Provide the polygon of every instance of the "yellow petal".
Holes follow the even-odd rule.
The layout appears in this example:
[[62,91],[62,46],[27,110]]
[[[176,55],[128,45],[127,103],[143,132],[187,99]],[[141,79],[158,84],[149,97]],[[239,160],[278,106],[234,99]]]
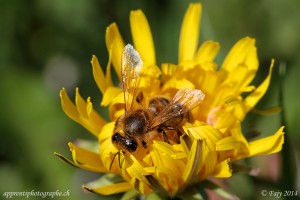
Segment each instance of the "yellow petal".
[[283,143],[284,143],[284,134],[283,130],[284,128],[283,126],[279,128],[279,129],[274,135],[263,138],[249,143],[250,155],[248,156],[261,155],[270,154],[275,153],[281,151]]
[[[125,153],[124,156],[124,168],[130,176],[130,177],[134,177],[131,180],[131,184],[135,186],[135,187],[137,186],[136,190],[137,189],[143,194],[147,193],[151,190],[147,185],[148,183],[145,177],[145,175],[148,175],[141,164],[139,162],[132,154]],[[138,184],[138,185],[135,184],[139,183]]]
[[[247,141],[242,132],[241,124],[240,123],[236,123],[231,129],[230,134],[239,141],[242,141],[243,143],[247,143]],[[248,149],[248,146],[247,147]]]
[[118,153],[119,150],[112,144],[111,140],[105,140],[105,141],[101,143],[101,147],[99,149],[99,154],[101,155],[101,159],[103,163],[104,168],[111,173],[120,173],[120,166],[122,166],[122,164],[120,156]]
[[158,194],[168,195],[168,193],[164,188],[159,182],[157,179],[156,179],[151,175],[146,175],[146,178],[150,186],[155,192],[160,193]]
[[63,155],[56,152],[54,152],[55,157],[56,156],[63,161],[75,167],[80,168],[78,165],[64,156]]
[[131,185],[133,185],[136,191],[139,191],[137,192],[143,194],[147,194],[153,191],[152,190],[150,187],[148,182],[144,182],[139,180],[140,179],[134,178],[133,177],[130,181]]
[[77,88],[76,95],[76,107],[73,103],[69,98],[64,88],[63,88],[60,93],[61,100],[61,104],[64,111],[69,117],[75,121],[80,124],[96,136],[98,135],[102,127],[106,122],[92,107],[92,103],[88,100],[87,102],[83,100],[79,93],[78,89]]
[[121,92],[122,94],[122,90],[120,88],[116,87],[109,87],[103,95],[103,98],[101,102],[101,106],[107,106],[112,103],[112,102],[116,96],[118,96]]
[[249,37],[245,37],[237,42],[232,48],[226,57],[221,68],[221,69],[225,70],[229,72],[235,70],[236,66],[242,64],[243,64],[249,67],[249,70],[253,70],[256,71],[258,67],[258,61],[256,49],[255,44],[255,40]]
[[[155,65],[147,65],[149,66],[145,66],[142,72],[142,76],[145,76],[148,78],[154,78],[158,79],[161,74],[161,72],[160,68],[159,68]],[[146,77],[142,77],[144,78]]]
[[130,14],[130,23],[131,31],[135,48],[136,48],[145,64],[145,66],[151,65],[155,65],[156,61],[155,57],[155,53],[153,41],[151,31],[147,20],[144,14],[141,10],[137,10],[135,11],[131,11]]
[[220,107],[216,107],[210,111],[208,116],[207,119],[207,123],[211,125],[215,128],[220,130],[223,129],[222,132],[224,132],[229,128],[233,125],[232,124],[236,122],[236,119],[234,115],[226,110],[226,109]]
[[76,107],[72,101],[69,98],[66,92],[65,88],[61,88],[63,89],[60,91],[61,104],[63,109],[67,116],[78,123],[80,123],[80,121],[79,114]]
[[232,174],[232,170],[230,166],[229,160],[230,159],[226,160],[217,165],[214,173],[213,174],[214,177],[219,178],[226,178],[231,176]]
[[115,126],[115,122],[108,122],[110,123],[106,123],[101,130],[98,136],[98,138],[101,144],[104,140],[108,139],[111,139],[113,131]]
[[92,108],[92,104],[89,97],[87,101],[86,101],[80,96],[78,87],[77,89],[76,87],[76,92],[75,99],[77,110],[80,115],[80,119],[82,125],[83,123],[84,125],[89,128],[87,129],[95,135],[97,136],[102,127],[105,123],[105,122]]
[[230,133],[232,137],[234,137],[238,142],[239,140],[238,146],[235,150],[233,155],[232,160],[237,160],[243,157],[245,157],[249,155],[249,147],[248,142],[244,136],[244,133],[243,135],[241,125],[240,123],[236,123],[231,129]]
[[232,85],[232,89],[234,94],[238,95],[247,88],[248,85],[253,79],[255,77],[256,71],[248,69],[250,67],[245,64],[238,64],[232,72],[228,73],[228,75],[225,82],[222,84],[230,84]]
[[185,14],[181,28],[179,44],[179,63],[181,63],[187,61],[192,61],[194,58],[196,49],[198,44],[200,29],[200,21],[202,9],[202,7],[200,3],[191,3],[186,13]]
[[68,144],[71,152],[72,152],[72,156],[74,161],[74,165],[80,168],[92,171],[99,172],[107,172],[106,168],[104,167],[102,162],[100,158],[100,155],[96,153],[89,150],[87,150],[73,144],[74,143],[69,142]]
[[195,59],[196,63],[202,64],[205,63],[209,62],[213,62],[214,59],[218,52],[220,48],[220,47],[219,43],[212,41],[207,41],[202,44],[197,52]]
[[105,80],[106,80],[104,74],[100,65],[96,56],[94,55],[93,54],[91,62],[92,66],[94,79],[96,83],[102,94],[105,92],[108,86]]
[[178,89],[176,90],[183,89],[191,89],[195,88],[194,84],[188,80],[184,78],[181,78],[173,77],[164,84],[162,90],[164,91],[168,89]]
[[216,146],[216,150],[219,151],[223,151],[235,149],[238,150],[240,145],[241,141],[239,141],[235,138],[230,136],[228,137],[223,138],[217,142]]
[[253,108],[262,97],[263,97],[267,90],[269,86],[271,79],[272,72],[274,64],[274,60],[272,60],[268,76],[266,78],[260,85],[258,88],[245,98],[244,102],[246,111],[247,112]]
[[176,174],[181,172],[184,167],[184,163],[180,160],[176,160],[178,159],[176,150],[170,144],[163,142],[159,141],[155,141],[153,145],[154,151],[156,155],[156,156],[160,155],[160,157],[153,158],[151,159],[156,160],[153,162],[159,162],[157,163],[159,166],[159,163],[163,165],[160,166],[163,166],[174,172]]
[[201,81],[199,76],[198,81],[199,79],[199,85],[202,86],[203,91],[206,95],[208,99],[211,95],[214,99],[216,89],[219,85],[219,78],[217,74],[213,71],[211,71],[199,70],[202,75],[203,73],[203,78]]
[[129,182],[121,182],[119,183],[112,184],[110,185],[104,186],[97,188],[90,188],[86,186],[83,186],[83,188],[91,192],[92,192],[104,195],[110,195],[125,192],[134,188],[132,186]]
[[177,68],[178,66],[173,64],[165,63],[164,62],[161,66],[161,68],[163,75],[167,75],[172,76]]
[[177,192],[180,185],[183,184],[182,179],[182,171],[184,170],[185,166],[185,161],[184,163],[185,158],[183,159],[173,159],[177,156],[173,156],[176,154],[176,150],[169,144],[164,142],[154,141],[153,146],[153,150],[149,152],[153,162],[153,166],[155,166],[155,177],[159,180],[163,180],[159,182],[169,193],[173,194]]
[[202,141],[200,140],[194,140],[192,145],[191,149],[187,162],[186,167],[183,173],[183,178],[186,185],[188,185],[192,183],[196,179],[198,179],[197,175],[202,167],[204,163],[205,157],[206,156],[203,151]]
[[115,23],[114,23],[107,27],[106,32],[106,45],[109,52],[111,51],[112,59],[111,57],[113,65],[119,79],[120,81],[121,79],[121,58],[123,50],[125,46],[124,42],[121,36],[117,26]]
[[203,122],[199,121],[195,121],[193,124],[187,123],[183,126],[184,131],[186,132],[188,136],[194,139],[205,139],[206,146],[207,146],[209,151],[214,151],[216,147],[215,146],[218,140],[219,140],[223,137],[221,132],[220,132],[216,129],[215,129],[211,126]]
[[207,149],[206,152],[207,150],[206,160],[204,162],[204,167],[202,167],[206,170],[201,174],[203,178],[204,178],[211,175],[213,173],[218,162],[217,160],[217,156],[218,156],[216,152],[215,151],[211,151]]
[[83,99],[79,93],[79,89],[77,87],[76,90],[75,101],[78,113],[85,118],[88,118],[88,115],[86,111],[87,111],[86,106],[87,105],[85,100]]
[[131,177],[134,177],[139,179],[140,180],[145,180],[144,178],[145,172],[143,167],[142,166],[136,159],[132,154],[127,154],[129,153],[125,154],[124,153],[125,161],[125,165],[126,170]]

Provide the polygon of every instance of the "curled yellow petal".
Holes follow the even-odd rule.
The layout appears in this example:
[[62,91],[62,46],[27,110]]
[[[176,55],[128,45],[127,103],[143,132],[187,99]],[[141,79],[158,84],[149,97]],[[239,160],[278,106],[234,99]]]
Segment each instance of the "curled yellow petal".
[[162,89],[163,91],[169,89],[191,89],[195,88],[195,85],[190,81],[184,78],[181,78],[173,77],[164,84]]
[[274,60],[272,60],[269,71],[269,73],[265,80],[261,83],[258,88],[251,93],[251,94],[246,97],[244,101],[246,112],[247,112],[253,108],[262,97],[263,97],[267,90],[269,86],[271,79],[272,72],[274,64]]
[[215,146],[218,140],[220,140],[222,137],[222,133],[215,129],[211,126],[203,122],[199,121],[195,121],[193,124],[187,123],[183,127],[184,131],[186,132],[188,136],[194,139],[205,139],[205,143],[209,151],[213,151],[217,149],[216,148]]
[[220,47],[219,43],[212,41],[206,41],[201,45],[196,54],[195,60],[197,64],[198,63],[201,64],[209,62],[213,62],[214,59],[218,52],[220,48]]
[[159,182],[157,179],[156,179],[151,175],[147,175],[145,176],[151,188],[155,191],[160,193],[161,194],[167,195],[168,193],[164,188]]
[[162,82],[165,82],[163,83],[167,82],[168,79],[170,79],[176,70],[177,69],[177,65],[165,63],[164,62],[161,66],[162,77],[160,78],[162,78]]
[[202,7],[200,3],[194,3],[190,4],[186,13],[185,14],[181,28],[179,44],[179,63],[181,63],[187,61],[192,61],[194,58],[196,49],[198,44],[200,29],[200,21],[202,9]]
[[231,176],[232,175],[232,171],[229,160],[230,159],[226,160],[217,165],[214,173],[213,174],[214,177],[219,178],[226,178]]
[[63,161],[75,167],[80,168],[78,165],[64,156],[63,155],[56,152],[54,152],[55,157],[56,156]]
[[145,180],[145,176],[144,178],[145,173],[144,169],[132,154],[127,154],[129,153],[125,154],[124,153],[125,162],[124,162],[126,170],[131,177],[133,177],[137,178],[142,181],[143,180]]
[[94,79],[96,83],[102,94],[105,92],[108,86],[106,83],[104,74],[100,65],[96,56],[94,55],[93,54],[91,62],[92,66]]
[[117,25],[114,23],[111,24],[111,25],[107,27],[106,32],[106,45],[109,52],[111,51],[112,61],[113,65],[119,79],[120,81],[121,79],[121,58],[123,50],[125,46],[124,42],[118,29]]
[[[101,102],[101,106],[106,106],[110,104],[111,104],[115,97],[116,98],[121,92],[122,94],[122,90],[120,88],[116,87],[109,87],[103,95],[103,98]],[[123,98],[124,100],[124,97]]]
[[100,187],[98,188],[92,188],[85,186],[83,186],[83,188],[91,192],[100,194],[105,195],[109,195],[121,193],[127,191],[134,188],[132,186],[129,182],[119,182],[121,183],[117,183]]
[[249,143],[250,155],[248,156],[261,155],[270,154],[275,153],[281,151],[283,143],[284,143],[284,134],[283,130],[284,128],[283,126],[279,128],[279,129],[274,135],[263,138]]
[[77,166],[81,168],[97,172],[107,172],[106,168],[104,167],[99,155],[99,154],[96,153],[80,147],[70,142],[68,143],[71,153],[72,151],[72,156],[74,161],[76,165]]
[[237,65],[243,64],[249,67],[249,70],[254,70],[256,71],[258,67],[258,61],[256,49],[255,44],[255,40],[249,37],[245,37],[237,42],[232,48],[226,57],[221,68],[221,69],[225,70],[229,72],[233,72]]
[[242,142],[233,137],[229,136],[230,137],[226,137],[218,141],[216,145],[216,150],[219,151],[233,150],[237,150],[237,151],[239,150],[239,146],[240,146]]
[[225,132],[228,128],[232,126],[232,124],[236,122],[236,118],[235,117],[232,113],[221,107],[216,107],[209,112],[207,119],[208,124],[212,125],[213,127],[217,129],[222,130],[222,132]]
[[249,66],[245,64],[239,64],[235,67],[234,72],[228,73],[226,80],[223,84],[230,84],[232,87],[232,92],[237,95],[238,95],[246,89],[254,77],[256,73],[256,71],[252,70],[250,70]]
[[130,23],[131,31],[135,48],[136,48],[146,66],[149,65],[155,65],[156,61],[155,55],[155,51],[151,32],[150,27],[146,18],[144,14],[141,10],[137,10],[135,11],[131,11],[130,16]]
[[88,100],[87,103],[80,95],[78,89],[76,91],[76,95],[75,99],[76,103],[76,107],[74,104],[69,98],[64,88],[60,91],[61,104],[64,111],[69,117],[75,121],[80,124],[96,136],[98,135],[102,127],[106,122],[92,107],[92,103]]
[[80,123],[80,119],[79,114],[76,107],[72,101],[70,99],[66,92],[65,88],[62,88],[62,90],[60,92],[61,103],[63,110],[66,114],[70,118],[78,123]]
[[183,178],[186,185],[188,185],[192,183],[196,179],[198,179],[197,175],[202,167],[204,163],[204,155],[202,145],[202,141],[200,140],[194,140],[192,145],[191,149],[186,166],[186,167],[183,173]]
[[76,92],[75,99],[76,107],[79,114],[85,118],[88,118],[87,108],[87,104],[85,100],[83,99],[79,93],[79,89],[77,88],[76,87]]
[[183,184],[183,182],[181,176],[174,176],[174,174],[182,174],[182,170],[183,171],[185,166],[184,159],[173,159],[175,158],[174,154],[176,154],[176,150],[172,148],[173,147],[169,144],[164,142],[154,141],[153,147],[153,151],[149,152],[153,162],[153,166],[155,166],[155,173],[154,175],[156,179],[161,180],[165,180],[160,182],[160,184],[170,193],[168,194],[173,194],[177,192],[179,187]]
[[215,151],[207,150],[206,149],[207,153],[206,158],[204,162],[204,167],[202,168],[206,170],[201,173],[202,176],[204,178],[212,174],[215,170],[215,168],[218,162],[217,153]]

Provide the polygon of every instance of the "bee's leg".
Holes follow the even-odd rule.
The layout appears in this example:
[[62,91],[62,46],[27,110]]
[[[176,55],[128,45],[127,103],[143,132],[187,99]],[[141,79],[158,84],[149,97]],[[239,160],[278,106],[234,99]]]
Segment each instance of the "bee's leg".
[[170,142],[169,141],[166,133],[163,129],[163,128],[160,127],[156,130],[159,132],[163,135],[164,141],[165,142],[169,143],[170,145]]
[[[173,131],[171,137],[172,142],[173,140],[176,143],[180,143],[180,136],[181,136],[185,134],[183,129],[181,127],[177,127],[167,126],[165,127],[164,127],[166,131],[171,130],[169,131]],[[169,136],[168,134],[166,135],[170,137],[170,135]]]
[[113,163],[116,157],[117,156],[118,156],[119,166],[121,169],[120,165],[121,167],[120,162],[120,151],[116,152],[118,153],[114,153],[116,154],[114,155],[109,168],[109,172],[111,170]]

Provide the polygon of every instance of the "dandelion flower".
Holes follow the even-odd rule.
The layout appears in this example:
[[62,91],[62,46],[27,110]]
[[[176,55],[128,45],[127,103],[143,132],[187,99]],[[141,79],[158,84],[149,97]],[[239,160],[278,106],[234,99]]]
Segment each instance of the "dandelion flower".
[[[258,86],[250,85],[258,69],[258,61],[254,38],[246,37],[238,41],[229,52],[219,70],[214,60],[220,47],[218,43],[213,41],[206,41],[198,48],[200,19],[202,10],[201,4],[195,3],[189,5],[183,20],[179,40],[178,64],[166,63],[157,66],[154,46],[151,32],[147,19],[141,10],[131,11],[130,16],[130,27],[133,38],[134,48],[125,44],[115,22],[106,28],[106,43],[109,54],[109,58],[105,75],[95,55],[91,61],[94,79],[103,97],[100,105],[108,107],[110,122],[104,120],[94,109],[90,98],[84,100],[76,88],[75,105],[69,98],[65,90],[61,90],[60,95],[63,110],[69,117],[84,127],[95,136],[98,142],[97,148],[88,148],[80,143],[68,143],[74,160],[69,160],[62,155],[55,153],[63,160],[77,167],[104,174],[97,180],[84,186],[87,190],[104,195],[123,193],[127,195],[145,195],[156,193],[167,196],[174,197],[188,191],[192,194],[200,195],[198,189],[191,192],[191,188],[211,177],[226,178],[232,176],[231,162],[256,155],[269,154],[275,153],[281,150],[284,139],[283,127],[279,128],[277,132],[271,136],[249,142],[242,133],[241,124],[247,114],[264,95],[270,83],[274,61],[271,62],[269,73],[263,82]],[[153,97],[163,97],[172,101],[179,95],[189,103],[194,103],[190,98],[196,97],[200,100],[187,111],[192,119],[182,123],[172,134],[180,132],[178,141],[172,140],[168,141],[168,136],[162,134],[151,139],[146,151],[140,153],[139,149],[132,152],[121,149],[112,140],[116,128],[116,124],[130,109],[134,112],[138,108],[130,108],[133,101],[138,101],[137,96],[132,96],[133,92],[128,91],[128,87],[142,92],[142,100],[147,106]],[[129,75],[124,75],[124,60],[121,59],[128,51],[129,46],[131,49],[129,64],[136,70]],[[111,76],[112,65],[124,87],[114,86]],[[180,91],[187,94],[191,91],[198,91],[198,96],[183,96]],[[124,143],[131,142],[123,138]]]

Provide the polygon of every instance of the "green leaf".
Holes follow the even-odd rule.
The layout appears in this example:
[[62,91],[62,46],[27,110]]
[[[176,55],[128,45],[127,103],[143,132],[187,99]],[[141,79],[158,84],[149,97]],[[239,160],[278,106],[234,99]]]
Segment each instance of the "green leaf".
[[205,198],[200,192],[197,188],[198,187],[190,187],[186,189],[181,193],[176,196],[180,198],[183,200],[204,200]]
[[85,185],[86,186],[90,188],[95,188],[103,186],[109,185],[120,182],[124,181],[122,177],[120,175],[112,174],[105,174],[100,177],[100,178]]
[[162,195],[158,193],[150,193],[150,194],[146,196],[146,200],[164,200],[169,199],[167,197]]
[[133,200],[137,199],[137,198],[139,195],[136,190],[130,190],[125,193],[124,194],[121,199],[122,200]]

